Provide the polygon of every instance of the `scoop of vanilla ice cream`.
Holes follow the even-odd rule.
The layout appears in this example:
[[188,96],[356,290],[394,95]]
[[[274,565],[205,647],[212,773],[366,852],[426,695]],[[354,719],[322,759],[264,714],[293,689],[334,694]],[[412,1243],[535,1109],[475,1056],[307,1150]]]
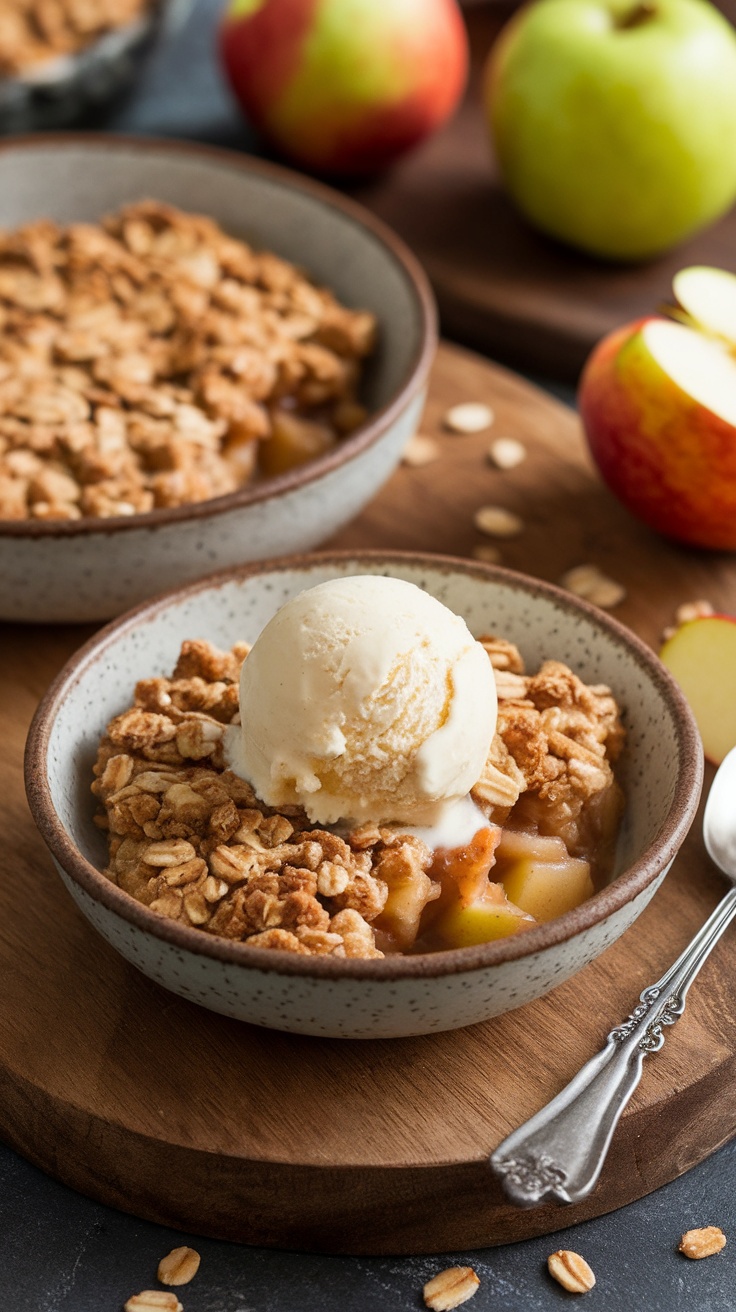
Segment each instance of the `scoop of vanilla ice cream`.
[[243,664],[240,688],[242,738],[234,765],[250,782],[268,805],[300,804],[314,823],[329,824],[344,820],[433,824],[440,819],[443,808],[466,795],[482,771],[495,728],[497,710],[495,681],[489,658],[460,617],[412,583],[380,576],[358,576],[329,581],[305,591],[284,605],[263,630]]

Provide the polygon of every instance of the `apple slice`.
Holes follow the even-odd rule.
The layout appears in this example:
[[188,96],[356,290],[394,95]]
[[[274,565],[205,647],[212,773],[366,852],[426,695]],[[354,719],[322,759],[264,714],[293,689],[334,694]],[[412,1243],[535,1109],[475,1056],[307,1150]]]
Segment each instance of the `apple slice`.
[[441,914],[433,924],[431,931],[433,942],[445,949],[473,946],[512,935],[531,927],[535,923],[533,918],[509,901],[501,885],[490,883],[482,898],[467,904],[456,901]]
[[726,344],[693,328],[663,319],[651,319],[642,328],[642,338],[653,359],[667,377],[678,387],[685,397],[697,403],[731,426],[736,426],[736,360]]
[[515,904],[541,922],[553,919],[576,907],[594,893],[589,862],[567,856],[564,860],[555,862],[543,861],[531,857],[513,862],[503,875],[503,885],[508,898]]
[[736,275],[720,269],[706,266],[694,266],[682,270],[675,275],[673,282],[674,293],[679,304],[693,322],[694,326],[725,341],[731,345],[736,345]]
[[272,435],[260,443],[259,460],[261,471],[268,476],[277,476],[320,456],[335,444],[335,435],[326,424],[305,419],[278,408],[272,416]]
[[568,858],[568,852],[564,842],[560,837],[503,828],[496,855],[498,862],[502,865],[516,861],[532,858],[540,862],[560,862]]
[[700,731],[706,756],[716,764],[720,764],[730,749],[736,746],[736,616],[716,615],[694,619],[684,624],[665,643],[660,652],[660,658],[679,683],[692,709]]
[[406,950],[413,944],[418,932],[421,916],[428,902],[432,901],[437,891],[432,879],[421,869],[408,866],[400,861],[392,849],[385,849],[378,874],[387,882],[389,890],[386,903],[376,922],[377,928],[389,935],[401,950]]

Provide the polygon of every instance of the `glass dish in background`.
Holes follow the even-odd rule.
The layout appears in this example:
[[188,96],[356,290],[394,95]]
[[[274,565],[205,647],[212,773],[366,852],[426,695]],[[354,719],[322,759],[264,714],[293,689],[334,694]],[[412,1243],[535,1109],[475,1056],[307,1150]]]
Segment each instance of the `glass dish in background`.
[[158,39],[184,22],[191,8],[192,0],[152,0],[148,10],[135,21],[108,32],[78,53],[59,56],[32,66],[26,71],[13,76],[0,76],[0,133],[7,134],[68,126],[89,110],[107,103],[130,86],[142,69],[146,57]]

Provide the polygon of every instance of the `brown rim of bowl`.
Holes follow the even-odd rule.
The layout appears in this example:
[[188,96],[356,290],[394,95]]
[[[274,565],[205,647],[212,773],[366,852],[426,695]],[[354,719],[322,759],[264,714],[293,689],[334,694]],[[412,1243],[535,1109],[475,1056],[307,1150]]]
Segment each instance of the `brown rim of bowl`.
[[390,255],[413,293],[420,324],[420,343],[396,394],[352,434],[342,440],[327,453],[292,470],[221,496],[177,507],[158,509],[133,515],[113,517],[87,517],[74,521],[0,520],[0,538],[63,538],[95,533],[110,534],[133,529],[143,529],[212,517],[290,493],[315,481],[358,456],[379,440],[425,382],[437,348],[438,334],[436,302],[426,274],[407,246],[389,227],[356,202],[324,184],[269,161],[217,147],[160,138],[110,135],[102,138],[96,133],[61,132],[18,135],[0,141],[0,156],[12,150],[73,146],[104,148],[106,154],[116,151],[163,153],[195,157],[229,168],[236,174],[256,174],[288,190],[303,192],[325,208],[338,210],[356,227],[363,230]]
[[[373,550],[345,551],[290,556],[221,571],[207,578],[149,600],[103,628],[66,663],[41,700],[30,727],[25,754],[25,785],[32,816],[47,846],[62,868],[88,895],[138,928],[179,948],[221,961],[267,972],[313,977],[389,980],[450,975],[494,966],[551,948],[600,923],[645,890],[676,855],[695,817],[703,780],[703,751],[694,718],[676,682],[649,648],[619,622],[558,587],[511,570],[429,553]],[[638,860],[602,890],[570,912],[516,936],[481,945],[421,955],[393,956],[376,960],[311,957],[247,947],[159,917],[122,890],[83,857],[66,832],[53,804],[45,770],[49,739],[56,711],[67,691],[82,678],[87,667],[101,659],[120,634],[152,621],[171,604],[234,581],[274,572],[344,563],[377,566],[407,564],[509,584],[533,597],[543,596],[568,612],[584,615],[616,645],[630,653],[667,702],[674,720],[681,766],[673,800],[660,831]]]

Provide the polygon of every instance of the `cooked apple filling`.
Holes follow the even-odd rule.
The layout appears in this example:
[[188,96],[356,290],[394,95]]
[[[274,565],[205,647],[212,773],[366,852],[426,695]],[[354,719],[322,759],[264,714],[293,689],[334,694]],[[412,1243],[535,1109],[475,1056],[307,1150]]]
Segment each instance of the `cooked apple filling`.
[[362,958],[463,947],[513,934],[562,914],[587,898],[610,874],[623,799],[612,768],[625,739],[618,708],[608,687],[585,685],[565,664],[547,660],[536,674],[526,675],[517,649],[500,638],[480,638],[494,667],[499,701],[497,729],[486,766],[471,795],[486,819],[466,847],[433,850],[422,839],[395,826],[366,824],[341,832],[314,827],[300,807],[268,808],[248,783],[225,766],[225,736],[238,724],[238,680],[247,645],[223,652],[202,641],[184,642],[172,678],[148,678],[137,683],[133,706],[111,721],[98,751],[92,790],[101,803],[96,820],[109,836],[108,876],[124,890],[162,916],[252,946],[312,954]]

